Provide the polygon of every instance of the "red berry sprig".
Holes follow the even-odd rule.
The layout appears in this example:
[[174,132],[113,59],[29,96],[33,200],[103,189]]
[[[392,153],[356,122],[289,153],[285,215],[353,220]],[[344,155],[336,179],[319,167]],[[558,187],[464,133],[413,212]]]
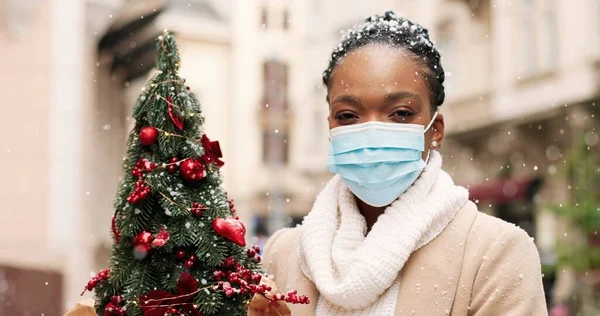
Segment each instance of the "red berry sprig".
[[260,247],[257,245],[255,245],[253,246],[247,250],[247,254],[249,258],[254,258],[255,261],[259,263],[262,261],[262,257],[259,255],[258,255],[260,252]]
[[136,182],[134,191],[128,196],[127,201],[128,203],[135,204],[141,200],[145,199],[150,192],[150,188],[144,183],[143,178],[144,174],[158,168],[158,164],[151,162],[145,158],[143,158],[137,162],[136,162],[135,166],[131,172],[132,176],[138,177],[138,181]]
[[170,306],[165,314],[167,316],[183,316],[184,314],[179,311],[175,308]]
[[178,162],[178,158],[177,157],[173,157],[169,159],[169,164],[167,164],[166,168],[167,172],[171,173],[172,174],[176,173],[178,169],[177,162]]
[[87,291],[92,291],[96,286],[98,282],[108,279],[110,274],[108,269],[105,269],[100,271],[97,275],[90,280],[86,286],[81,294],[82,295]]
[[128,203],[135,204],[141,200],[145,199],[147,196],[151,191],[149,187],[144,183],[143,179],[140,178],[137,182],[136,182],[134,191],[128,196],[127,201]]
[[197,257],[194,255],[190,255],[188,259],[184,262],[184,266],[188,269],[192,269],[195,264],[197,260]]
[[[245,295],[249,294],[253,295],[258,293],[264,295],[272,290],[271,286],[259,283],[264,276],[258,273],[253,272],[236,262],[232,257],[228,257],[223,263],[220,270],[213,271],[213,278],[218,281],[216,289],[221,289],[226,296],[231,297],[237,294]],[[298,296],[296,291],[290,291],[287,295],[277,294],[270,299],[272,305],[278,300],[283,300],[289,303],[296,304],[307,304],[310,302],[307,296]],[[255,246],[248,250],[248,254],[254,253],[255,254],[261,250],[258,246]]]
[[109,303],[105,306],[104,315],[105,316],[127,316],[127,312],[124,310],[123,305],[124,305],[123,298],[121,295],[115,295],[117,296],[112,296]]
[[193,202],[191,210],[190,210],[193,215],[197,217],[199,217],[201,216],[203,211],[207,209],[205,205],[197,202]]
[[235,213],[236,211],[235,206],[233,202],[233,199],[229,198],[230,199],[227,199],[228,204],[230,209],[232,213]]
[[176,253],[176,258],[180,260],[183,260],[185,258],[186,254],[187,253],[183,250],[178,250]]
[[280,293],[276,294],[270,299],[270,302],[273,306],[277,300],[282,300],[288,303],[295,304],[307,304],[311,303],[307,296],[304,295],[298,296],[296,290],[294,290],[289,292],[285,295]]

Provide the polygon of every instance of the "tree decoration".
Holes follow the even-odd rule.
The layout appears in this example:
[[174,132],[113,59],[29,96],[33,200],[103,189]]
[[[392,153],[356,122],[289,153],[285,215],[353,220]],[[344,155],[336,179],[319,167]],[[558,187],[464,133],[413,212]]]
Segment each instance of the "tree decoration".
[[[157,39],[156,72],[143,89],[134,107],[133,116],[136,121],[135,128],[130,135],[124,163],[125,174],[117,193],[114,216],[110,224],[115,240],[110,256],[111,271],[103,270],[85,286],[85,290],[94,290],[96,315],[121,316],[183,316],[246,315],[248,301],[256,294],[265,294],[271,288],[261,283],[262,273],[259,251],[254,247],[250,250],[245,249],[245,228],[239,220],[231,217],[235,209],[223,190],[220,169],[223,165],[221,149],[218,142],[209,140],[203,132],[204,116],[196,97],[186,89],[185,82],[178,74],[180,60],[173,35],[166,32]],[[301,302],[301,298],[292,295],[281,299]]]
[[150,146],[156,143],[158,139],[158,131],[155,127],[149,126],[145,126],[140,129],[139,138],[140,143],[145,146]]
[[184,179],[192,181],[198,181],[203,179],[207,174],[206,170],[203,163],[199,160],[194,158],[191,158],[186,160],[181,163],[179,169],[181,174]]
[[225,219],[221,218],[217,218],[212,221],[212,226],[215,232],[219,235],[234,242],[235,243],[243,247],[246,244],[245,239],[246,228],[241,221],[231,218]]
[[168,108],[168,114],[171,120],[176,127],[181,131],[183,131],[184,126],[184,122],[182,118],[176,113],[175,112],[173,108],[174,106],[170,97],[171,96],[167,96],[166,99],[167,104]]
[[210,141],[206,134],[203,134],[201,138],[201,144],[204,149],[205,153],[201,158],[204,163],[208,165],[215,164],[219,168],[223,166],[225,163],[218,158],[222,158],[222,154],[219,142],[217,141]]
[[187,253],[183,250],[178,250],[176,253],[176,258],[181,260],[185,258],[186,254]]
[[109,278],[109,270],[107,269],[103,269],[105,270],[102,270],[94,277],[88,282],[87,286],[86,286],[81,294],[82,295],[87,291],[92,291],[96,286],[99,282],[106,280]]
[[177,157],[173,157],[169,159],[169,163],[166,167],[167,171],[172,174],[174,174],[178,169],[178,164],[177,166],[178,159]]
[[116,215],[117,214],[113,215],[111,222],[111,229],[113,233],[115,240],[116,243],[119,243],[120,239],[120,233],[117,228],[116,225]]
[[131,172],[133,176],[138,178],[135,184],[135,188],[134,189],[127,198],[127,202],[134,204],[138,203],[140,201],[145,199],[151,191],[150,187],[145,183],[143,179],[145,174],[159,167],[158,165],[144,158],[138,161],[135,165]]
[[205,209],[206,211],[206,206],[197,202],[194,202],[192,205],[191,212],[194,216],[198,217],[202,216],[202,213]]
[[117,295],[111,297],[110,301],[106,306],[104,310],[104,316],[127,316],[127,313],[123,307],[123,298],[121,295]]
[[192,300],[193,296],[199,292],[199,283],[189,272],[183,272],[177,284],[177,293],[173,294],[162,290],[153,290],[143,295],[140,299],[141,310],[142,310],[144,316],[163,316],[169,312],[171,308],[175,309],[179,308],[181,312],[185,312],[185,315],[194,316],[202,316],[196,308],[193,303],[187,303]]
[[159,248],[164,246],[168,241],[170,239],[170,235],[168,231],[166,230],[164,226],[163,226],[160,232],[157,234],[152,242],[152,245]]
[[133,240],[133,247],[135,251],[143,254],[147,254],[152,248],[152,245],[153,237],[151,233],[146,231],[143,231],[138,234],[137,234]]

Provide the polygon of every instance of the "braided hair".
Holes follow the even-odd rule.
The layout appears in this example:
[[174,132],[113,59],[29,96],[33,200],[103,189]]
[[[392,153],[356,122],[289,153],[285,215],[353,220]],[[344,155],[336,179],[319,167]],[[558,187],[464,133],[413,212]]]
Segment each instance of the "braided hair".
[[367,18],[364,23],[358,25],[342,33],[341,41],[332,53],[328,68],[323,72],[323,82],[329,89],[332,73],[335,67],[347,54],[356,49],[371,44],[383,44],[407,50],[413,58],[427,69],[423,75],[429,88],[433,110],[444,103],[445,96],[444,87],[445,74],[441,64],[441,56],[431,40],[427,29],[403,17],[399,17],[391,10],[382,15],[374,15]]

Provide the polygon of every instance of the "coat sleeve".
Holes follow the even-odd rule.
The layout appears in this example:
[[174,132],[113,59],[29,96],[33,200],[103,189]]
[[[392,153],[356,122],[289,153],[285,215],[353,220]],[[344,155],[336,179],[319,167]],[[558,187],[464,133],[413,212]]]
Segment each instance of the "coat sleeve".
[[488,250],[482,261],[474,281],[469,315],[478,316],[492,316],[496,315],[513,316],[540,316],[548,315],[543,288],[539,255],[536,247],[531,238],[521,228],[512,227],[499,235]]
[[276,254],[274,250],[274,245],[278,245],[281,236],[286,232],[290,230],[289,228],[284,228],[275,232],[268,240],[264,248],[263,255],[263,266],[268,274],[274,274],[277,270],[277,265]]
[[81,301],[77,303],[75,307],[65,314],[63,315],[66,316],[97,316],[96,312],[94,308],[94,300],[92,299],[86,299],[88,300]]

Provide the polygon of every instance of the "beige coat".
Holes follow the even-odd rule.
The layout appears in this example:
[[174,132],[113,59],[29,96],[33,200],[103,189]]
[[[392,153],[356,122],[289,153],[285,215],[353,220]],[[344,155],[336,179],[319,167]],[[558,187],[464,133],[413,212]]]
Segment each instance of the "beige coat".
[[[401,272],[401,286],[398,297],[396,315],[418,315],[425,316],[446,315],[455,316],[474,315],[478,316],[547,315],[547,311],[542,283],[540,259],[536,248],[532,240],[522,229],[494,217],[478,212],[475,204],[468,202],[456,215],[445,230],[431,242],[411,255]],[[304,276],[300,269],[298,255],[298,245],[301,227],[290,229],[283,229],[274,234],[265,246],[264,263],[268,273],[275,276],[275,281],[282,293],[296,288],[298,293],[307,295],[312,302],[308,305],[289,305],[293,315],[314,316],[318,295],[318,291],[314,284]]]

